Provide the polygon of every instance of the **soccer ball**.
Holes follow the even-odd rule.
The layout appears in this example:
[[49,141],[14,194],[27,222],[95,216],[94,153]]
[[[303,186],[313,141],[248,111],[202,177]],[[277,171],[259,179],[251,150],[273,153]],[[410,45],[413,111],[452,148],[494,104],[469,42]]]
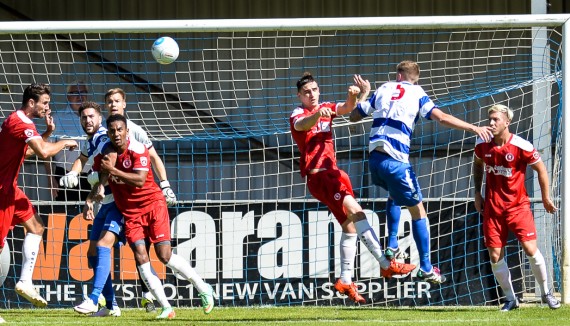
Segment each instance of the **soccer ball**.
[[154,58],[158,63],[163,64],[169,64],[175,61],[178,57],[179,53],[179,49],[178,45],[176,41],[170,37],[160,37],[153,43],[151,51]]

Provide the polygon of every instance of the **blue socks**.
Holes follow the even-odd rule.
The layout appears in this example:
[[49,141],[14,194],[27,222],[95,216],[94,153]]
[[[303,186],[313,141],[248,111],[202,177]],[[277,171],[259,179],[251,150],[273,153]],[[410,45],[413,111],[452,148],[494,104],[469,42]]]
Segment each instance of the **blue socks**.
[[386,219],[388,230],[388,242],[387,247],[394,249],[398,248],[398,232],[401,213],[401,206],[395,205],[392,199],[388,198],[386,205],[386,215],[387,219]]
[[429,234],[426,223],[427,218],[425,217],[417,220],[412,220],[412,227],[413,237],[417,247],[420,259],[420,268],[425,272],[432,272],[432,265],[430,261],[430,241]]
[[111,249],[109,248],[97,246],[97,256],[93,257],[96,263],[91,262],[91,257],[89,258],[94,269],[94,274],[93,289],[89,297],[96,305],[98,303],[98,299],[102,292],[107,302],[107,306],[111,305],[115,299],[110,275],[110,269]]

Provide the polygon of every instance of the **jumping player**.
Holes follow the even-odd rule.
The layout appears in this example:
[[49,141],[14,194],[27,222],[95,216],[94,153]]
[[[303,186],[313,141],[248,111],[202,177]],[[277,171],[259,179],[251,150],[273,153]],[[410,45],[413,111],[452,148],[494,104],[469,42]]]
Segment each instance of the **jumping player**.
[[420,72],[418,64],[412,61],[403,61],[397,65],[397,78],[395,82],[387,82],[380,87],[369,100],[358,104],[351,114],[350,120],[354,122],[370,115],[374,116],[371,128],[369,149],[370,153],[369,166],[373,183],[387,190],[389,194],[387,205],[387,224],[389,233],[387,254],[391,258],[396,256],[399,251],[397,237],[400,218],[400,206],[406,206],[412,217],[412,232],[420,257],[420,267],[416,275],[421,279],[436,284],[446,282],[438,267],[432,266],[430,259],[430,240],[427,225],[427,214],[423,205],[421,190],[415,174],[409,162],[409,155],[412,132],[419,116],[436,121],[445,126],[474,133],[488,141],[492,137],[488,127],[477,127],[445,113],[435,106],[421,86],[415,84],[419,81]]
[[349,87],[347,102],[335,103],[319,103],[320,92],[318,84],[311,74],[305,73],[297,82],[297,96],[302,104],[294,110],[290,118],[290,126],[292,135],[300,151],[300,171],[302,176],[307,178],[307,187],[312,195],[327,206],[343,229],[340,242],[341,274],[334,287],[339,293],[347,295],[351,300],[360,303],[365,303],[365,299],[358,293],[356,286],[352,281],[356,248],[357,236],[362,241],[380,264],[382,276],[388,278],[394,275],[404,275],[410,273],[416,265],[398,263],[396,260],[388,260],[383,254],[377,236],[369,224],[365,214],[355,199],[351,183],[347,174],[337,167],[332,130],[332,124],[335,117],[349,113],[356,106],[358,95],[362,92],[360,99],[365,100],[370,90],[370,83],[358,75],[354,76],[355,85]]

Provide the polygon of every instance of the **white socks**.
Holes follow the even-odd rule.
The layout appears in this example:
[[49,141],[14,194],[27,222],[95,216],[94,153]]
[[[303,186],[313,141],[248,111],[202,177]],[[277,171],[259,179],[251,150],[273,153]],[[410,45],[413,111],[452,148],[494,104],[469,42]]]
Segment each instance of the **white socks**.
[[341,236],[340,243],[340,255],[341,269],[340,278],[342,283],[347,284],[352,284],[352,279],[355,259],[357,247],[356,245],[357,241],[357,234],[351,234],[343,232]]
[[37,256],[39,252],[39,247],[42,240],[42,236],[38,235],[28,232],[25,237],[23,244],[22,253],[22,266],[20,278],[20,281],[25,282],[32,282],[32,278],[35,265],[37,261]]
[[151,268],[151,263],[147,262],[139,266],[138,267],[142,280],[144,281],[151,292],[158,301],[163,308],[167,308],[171,306],[165,294],[163,286],[161,280],[153,272]]
[[367,248],[372,254],[380,264],[382,269],[387,269],[390,265],[390,261],[387,260],[383,254],[381,246],[377,237],[367,220],[364,219],[354,223],[359,237],[362,243],[364,243]]
[[531,269],[536,280],[540,288],[542,296],[549,292],[548,283],[548,279],[545,262],[544,257],[538,249],[533,257],[527,255]]
[[185,259],[173,253],[172,253],[171,257],[166,266],[173,270],[175,272],[179,274],[186,279],[192,282],[199,293],[203,293],[209,290],[208,286],[202,279],[195,271]]
[[496,264],[491,263],[492,270],[494,275],[496,279],[503,291],[505,295],[507,301],[512,301],[516,299],[513,288],[511,280],[511,275],[508,267],[504,259],[499,260]]

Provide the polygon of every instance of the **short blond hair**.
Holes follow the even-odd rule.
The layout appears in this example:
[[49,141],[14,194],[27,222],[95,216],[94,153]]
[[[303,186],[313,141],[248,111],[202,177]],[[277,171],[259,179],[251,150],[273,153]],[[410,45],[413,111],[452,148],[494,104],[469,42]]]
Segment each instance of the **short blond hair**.
[[493,112],[499,112],[504,113],[506,114],[509,121],[513,121],[512,120],[514,116],[514,112],[508,107],[504,105],[500,104],[496,104],[494,105],[488,109],[488,114],[490,114]]
[[404,79],[411,82],[416,83],[419,79],[420,74],[420,70],[419,66],[416,62],[409,60],[404,60],[397,65],[397,73],[401,74]]

